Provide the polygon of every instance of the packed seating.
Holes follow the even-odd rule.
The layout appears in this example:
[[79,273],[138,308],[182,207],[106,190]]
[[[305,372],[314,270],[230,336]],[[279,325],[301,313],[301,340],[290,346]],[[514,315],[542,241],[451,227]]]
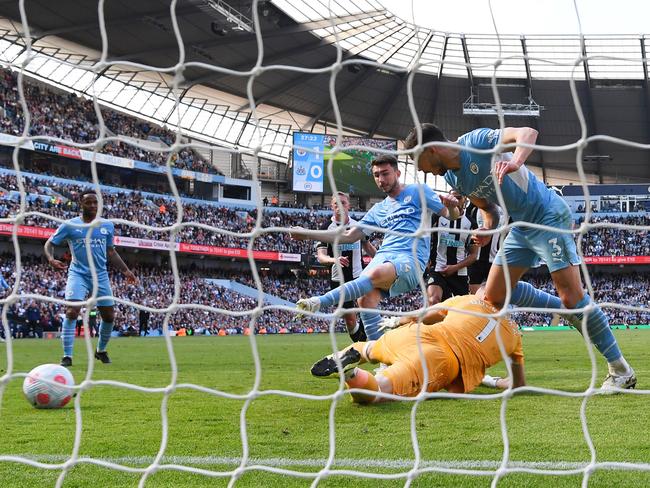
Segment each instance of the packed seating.
[[[217,334],[222,330],[230,334],[242,333],[250,324],[250,313],[257,305],[257,300],[209,282],[205,278],[230,279],[254,287],[252,276],[236,271],[204,271],[182,267],[179,271],[179,294],[175,305],[207,305],[236,315],[207,311],[191,307],[172,307],[175,287],[173,275],[168,267],[136,266],[134,270],[140,281],[139,285],[128,285],[121,275],[113,274],[111,279],[114,295],[119,299],[161,310],[151,314],[149,326],[154,330],[162,330],[166,316],[165,310],[169,312],[168,325],[173,330],[192,329],[197,333]],[[650,324],[650,277],[643,274],[595,274],[592,277],[596,301],[641,307],[646,310],[641,312],[609,308],[604,309],[613,325],[627,325]],[[44,263],[42,257],[23,257],[18,292],[36,294],[63,300],[66,275]],[[304,297],[321,294],[329,288],[327,277],[296,275],[292,273],[280,274],[268,271],[260,275],[263,291],[293,302]],[[61,325],[65,308],[57,304],[44,301],[20,300],[10,308],[8,316],[12,326],[12,331],[17,337],[30,335],[24,326],[30,307],[36,306],[41,330],[57,330]],[[328,321],[314,319],[298,320],[292,312],[275,309],[264,310],[255,325],[257,332],[276,333],[285,328],[287,332],[328,332],[330,325]],[[418,289],[407,294],[382,302],[380,310],[411,311],[423,307],[422,295]],[[116,326],[124,334],[137,332],[139,309],[128,304],[118,303]],[[4,298],[12,291],[16,278],[15,262],[11,256],[4,255],[1,266],[0,297]],[[551,314],[515,313],[515,319],[521,326],[550,325]],[[526,276],[534,286],[553,293],[553,288],[548,276]],[[340,322],[336,330],[343,330]]]
[[[172,198],[163,195],[146,197],[138,192],[104,192],[104,217],[146,224],[155,228],[170,227],[176,223],[177,215],[176,203]],[[27,194],[27,212],[40,212],[61,219],[67,219],[77,216],[80,210],[78,204],[79,194],[92,187],[76,182],[64,183],[54,183],[45,179],[25,177],[23,181]],[[650,240],[646,231],[615,228],[597,227],[585,233],[582,240],[582,250],[588,256],[650,255]],[[183,222],[205,224],[220,230],[225,230],[242,234],[252,232],[256,222],[257,210],[183,202]],[[301,226],[317,230],[332,217],[328,213],[310,211],[300,212],[284,212],[282,208],[264,207],[261,228]],[[247,248],[249,238],[232,236],[191,225],[186,225],[179,229],[175,240],[197,244],[236,248]],[[313,253],[313,242],[292,240],[286,232],[265,232],[256,237],[253,244],[254,250],[271,250],[290,253]],[[19,208],[19,199],[10,197],[10,192],[19,189],[14,175],[0,174],[0,188],[7,190],[0,198],[0,218],[7,218],[15,215]],[[143,229],[124,224],[117,224],[116,233],[122,236],[166,240],[170,240],[170,233]],[[650,216],[593,216],[592,223],[611,223],[641,226],[650,226]],[[46,227],[56,227],[55,221],[37,216],[27,216],[23,224]],[[375,243],[379,246],[381,236],[376,236]]]
[[[173,274],[169,268],[162,272],[161,267],[135,266],[134,271],[141,282],[137,285],[127,284],[121,275],[111,274],[111,281],[114,297],[161,310],[169,309],[168,326],[176,331],[182,328],[200,329],[200,333],[218,334],[222,329],[231,333],[241,333],[250,325],[250,313],[257,305],[256,300],[204,280],[207,273],[182,269],[180,275],[180,288],[176,305],[206,305],[226,311],[240,313],[236,315],[183,307],[172,307],[175,289]],[[63,300],[66,282],[66,273],[52,268],[39,257],[22,257],[19,292],[36,294]],[[61,326],[66,307],[44,301],[20,300],[9,308],[9,319],[14,336],[28,336],[24,329],[28,310],[31,305],[37,305],[41,330],[57,330]],[[285,328],[290,332],[306,332],[309,327],[318,333],[329,330],[329,322],[316,320],[306,326],[304,321],[297,320],[292,313],[276,309],[265,311],[256,323],[256,330],[265,329],[266,333],[276,333]],[[117,303],[116,327],[124,334],[137,330],[139,309],[127,304]],[[11,256],[4,255],[0,269],[6,286],[0,286],[0,295],[3,299],[12,291],[16,278],[15,262]],[[151,313],[149,327],[154,330],[162,330],[167,312]],[[217,274],[210,273],[210,278],[232,278],[240,275],[221,272]],[[265,278],[268,291],[272,290],[273,282]],[[286,299],[296,301],[300,296],[285,296]]]
[[[93,101],[71,93],[59,92],[23,77],[24,94],[30,116],[29,135],[54,137],[78,143],[94,143],[100,135],[100,126]],[[105,137],[116,135],[147,141],[155,141],[169,147],[175,140],[177,135],[171,131],[103,107],[100,111],[107,130]],[[25,125],[25,119],[17,85],[18,74],[7,69],[0,69],[0,132],[12,135],[22,135]],[[166,165],[170,152],[147,151],[137,146],[120,141],[105,142],[99,152],[159,165]],[[171,155],[173,167],[199,172],[221,174],[212,165],[192,149],[184,149]]]
[[[650,240],[647,231],[635,231],[619,228],[599,227],[584,234],[582,241],[582,248],[585,255],[596,256],[650,256]],[[644,226],[650,225],[650,215],[638,216],[601,216],[595,215],[591,220],[591,224],[601,224],[605,223]]]
[[[650,324],[650,277],[645,273],[633,273],[617,274],[593,272],[590,276],[594,292],[594,298],[596,302],[641,307],[646,310],[641,312],[625,310],[609,307],[602,307],[608,317],[611,325],[643,325]],[[516,313],[515,318],[521,326],[550,325],[552,320],[552,314],[526,313]],[[524,280],[529,282],[535,287],[552,294],[556,294],[554,287],[549,276],[545,275],[525,275]],[[560,324],[568,324],[565,316],[561,316]]]

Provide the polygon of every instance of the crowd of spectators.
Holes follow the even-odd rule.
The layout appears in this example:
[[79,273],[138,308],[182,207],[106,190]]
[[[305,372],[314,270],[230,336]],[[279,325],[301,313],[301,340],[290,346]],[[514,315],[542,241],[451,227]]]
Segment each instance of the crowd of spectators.
[[[226,231],[241,234],[251,233],[255,227],[258,210],[217,206],[216,204],[198,204],[183,201],[183,223],[188,224],[178,229],[176,240],[196,244],[235,248],[248,248],[249,237],[232,236],[221,232]],[[262,232],[256,235],[253,244],[253,250],[270,250],[279,252],[308,254],[313,253],[313,242],[292,240],[287,231],[269,231],[268,228],[288,228],[298,225],[308,228],[318,229],[331,218],[329,214],[311,211],[299,212],[288,212],[276,207],[264,207],[261,222]],[[162,195],[145,197],[140,192],[104,192],[104,217],[149,225],[155,228],[169,227],[177,223],[177,207],[174,199]],[[27,212],[40,212],[61,219],[68,219],[79,215],[78,199],[80,193],[91,188],[87,185],[72,182],[68,184],[55,183],[42,179],[25,177],[23,181],[27,194]],[[647,231],[604,227],[596,227],[583,234],[582,245],[583,253],[588,256],[650,255],[650,242]],[[18,189],[14,175],[0,175],[0,219],[15,216],[19,208],[19,199],[10,197],[10,191]],[[170,240],[170,232],[143,229],[125,224],[116,224],[116,234],[121,236],[162,240]],[[610,223],[640,226],[650,226],[650,216],[600,216],[594,215],[591,223]],[[24,220],[24,225],[47,227],[56,227],[55,221],[37,216],[27,216]],[[205,224],[216,230],[209,230],[192,224]],[[381,244],[377,238],[374,243]]]
[[[159,267],[135,266],[133,269],[140,281],[138,285],[127,284],[122,275],[110,273],[113,293],[116,298],[159,310],[178,305],[168,316],[168,325],[172,330],[191,329],[197,334],[218,334],[222,330],[228,334],[240,334],[251,325],[251,313],[257,306],[257,300],[205,280],[206,274],[189,269],[181,269],[178,287],[178,299],[174,301],[176,287],[171,269],[164,271]],[[8,314],[12,335],[17,338],[32,335],[42,335],[42,331],[58,330],[64,318],[65,307],[51,302],[20,299],[9,307]],[[21,294],[28,293],[63,300],[66,282],[66,273],[52,268],[39,257],[24,257],[21,262],[20,282],[17,292]],[[308,324],[297,319],[293,313],[281,310],[264,310],[254,323],[255,330],[259,332],[264,329],[265,333],[277,333],[284,328],[288,332],[323,332],[329,330],[329,322],[315,319]],[[120,334],[133,335],[138,333],[140,309],[128,304],[117,302],[116,307],[116,327]],[[15,262],[11,256],[4,256],[1,261],[0,269],[5,285],[0,285],[0,297],[4,298],[11,293],[16,279]],[[167,314],[163,311],[150,313],[149,328],[161,332]],[[37,307],[39,315],[38,327],[32,327],[28,322],[28,314],[31,307]],[[210,274],[209,278],[231,279],[237,276],[231,273],[220,272]],[[264,290],[270,293],[277,281],[264,277]],[[211,311],[187,306],[188,304],[209,306],[229,313]],[[288,294],[281,297],[295,302],[301,296]],[[289,286],[283,288],[282,293],[289,293]],[[298,293],[301,289],[295,288],[291,293]]]
[[[178,304],[208,305],[231,313],[222,313],[182,306],[169,313],[153,312],[150,317],[150,328],[162,330],[165,320],[173,330],[189,329],[198,334],[241,333],[251,325],[251,312],[257,305],[257,300],[206,281],[206,273],[184,268],[178,287]],[[100,135],[100,125],[93,101],[23,78],[23,91],[30,117],[29,135],[54,137],[84,144],[94,143]],[[234,248],[247,248],[251,237],[229,236],[224,231],[241,235],[253,232],[257,221],[257,210],[184,202],[182,223],[174,239],[188,243]],[[316,206],[303,212],[285,212],[280,206],[276,196],[270,201],[264,199],[260,233],[254,237],[252,249],[290,253],[313,254],[313,242],[291,240],[287,231],[269,231],[268,228],[288,228],[298,225],[316,230],[331,218]],[[176,202],[169,196],[145,196],[138,192],[103,193],[104,217],[160,228],[174,226],[178,217]],[[60,219],[68,219],[79,215],[79,193],[89,190],[89,185],[72,181],[64,184],[37,178],[23,178],[28,212],[39,212]],[[140,266],[135,268],[140,280],[140,285],[128,285],[119,275],[111,276],[115,297],[156,309],[169,307],[175,294],[173,275],[158,268]],[[582,252],[588,256],[650,255],[650,242],[647,231],[597,226],[582,235]],[[650,306],[650,277],[640,274],[605,275],[595,274],[592,278],[596,301],[646,307]],[[64,310],[58,303],[20,299],[7,307],[13,335],[20,337],[60,328]],[[174,167],[207,173],[219,173],[193,149],[184,149],[172,154],[164,151],[147,150],[123,140],[104,142],[98,149],[104,153],[165,166],[169,158]],[[142,120],[102,107],[101,115],[109,136],[124,136],[129,141],[148,141],[148,147],[168,147],[176,141],[176,133]],[[63,299],[66,276],[44,264],[40,256],[24,259],[18,291]],[[263,291],[294,302],[300,298],[324,293],[329,287],[328,279],[320,276],[304,277],[266,273],[261,276]],[[25,126],[25,116],[18,91],[17,74],[9,69],[0,69],[0,133],[21,135]],[[292,312],[273,309],[262,311],[253,326],[257,332],[275,333],[285,330],[289,332],[326,331],[330,324],[317,320],[297,320]],[[15,176],[2,174],[0,178],[0,219],[13,218],[19,210],[19,200],[9,192],[18,191]],[[383,310],[409,311],[422,307],[423,301],[420,289],[382,302]],[[612,324],[650,324],[650,312],[635,312],[605,307]],[[137,330],[139,308],[119,302],[117,326],[124,335]],[[0,297],[9,294],[16,280],[14,258],[6,256],[0,260]],[[117,224],[116,235],[169,241],[170,233]],[[650,226],[649,216],[603,216],[595,213],[589,224],[607,223],[640,226]],[[552,319],[549,314],[519,314],[515,315],[521,325],[548,325]],[[55,228],[57,221],[29,214],[21,223],[25,225]],[[233,279],[253,287],[252,277],[223,272],[208,277]],[[534,276],[526,278],[536,286],[555,293],[548,277]],[[623,212],[624,206],[618,201],[603,201],[599,212]],[[393,150],[394,140],[374,140],[373,147]],[[344,145],[369,145],[367,139],[347,138]],[[379,248],[382,235],[373,235],[373,243]],[[643,204],[628,210],[647,210]],[[584,212],[584,206],[579,206],[576,212]],[[209,230],[193,224],[207,225]]]
[[[117,303],[116,329],[123,335],[137,335],[139,326],[139,309],[133,303],[161,311],[150,313],[149,328],[161,332],[166,319],[170,330],[191,330],[196,334],[241,334],[252,325],[257,333],[281,333],[328,332],[330,325],[329,321],[314,319],[297,319],[294,313],[269,307],[269,303],[265,301],[266,309],[251,323],[252,313],[257,306],[257,299],[234,291],[206,280],[210,278],[233,280],[245,285],[256,287],[251,275],[232,271],[203,271],[191,268],[179,269],[178,298],[174,300],[176,289],[172,272],[163,266],[139,266],[133,268],[140,281],[138,285],[127,284],[121,275],[111,274],[114,297],[131,303]],[[644,274],[595,274],[591,277],[597,302],[642,307],[645,311],[632,311],[609,307],[603,308],[612,325],[629,325],[650,324],[650,277]],[[8,305],[8,315],[12,335],[16,338],[41,335],[43,331],[61,329],[65,308],[59,304],[46,301],[20,298],[15,303]],[[18,294],[29,293],[57,299],[64,299],[66,274],[44,263],[42,257],[23,257]],[[301,298],[324,293],[330,288],[327,276],[305,276],[292,273],[281,274],[265,271],[260,274],[262,289],[265,293],[293,302]],[[383,301],[379,309],[387,311],[413,311],[424,306],[420,289]],[[5,298],[11,293],[16,279],[15,262],[11,256],[5,255],[0,262],[0,297]],[[521,326],[550,325],[552,314],[526,313],[515,313],[514,318]],[[533,275],[525,278],[535,286],[554,294],[553,287],[548,276]],[[187,305],[202,305],[218,308],[220,312],[206,310]],[[167,315],[163,310],[173,305],[178,306]],[[342,331],[342,323],[337,323],[337,330]]]
[[[650,277],[645,273],[627,273],[623,274],[601,273],[597,272],[590,275],[592,285],[594,292],[594,298],[597,303],[605,303],[641,307],[646,310],[640,312],[609,307],[603,307],[603,311],[607,315],[611,325],[641,325],[650,324]],[[549,314],[529,313],[517,313],[513,316],[520,326],[551,325],[553,317]],[[523,279],[536,287],[552,294],[556,294],[553,284],[548,275],[528,275]],[[569,324],[561,314],[560,324]]]
[[[637,212],[643,212],[650,211],[650,200],[630,201],[626,207],[622,198],[614,201],[610,200],[604,200],[600,202],[600,209],[594,204],[591,205],[591,213],[614,213]],[[576,209],[576,213],[585,213],[586,209],[583,204],[579,204]]]
[[[55,137],[78,143],[94,143],[100,135],[100,126],[93,101],[70,93],[60,92],[23,78],[23,86],[25,99],[30,116],[29,135]],[[101,112],[107,131],[106,136],[122,136],[143,141],[150,141],[164,148],[172,144],[176,138],[175,134],[168,130],[106,108],[102,107]],[[7,69],[0,69],[0,132],[13,135],[21,135],[25,126],[25,119],[17,85],[17,73]],[[103,144],[98,150],[103,153],[150,163],[156,165],[166,165],[170,152],[152,151],[121,141],[111,141]],[[177,168],[206,173],[221,173],[194,150],[186,148],[171,154],[172,165]]]
[[[583,236],[582,248],[585,255],[594,256],[650,256],[650,239],[647,231],[640,230],[638,231],[623,229],[615,227],[601,227],[587,231]],[[650,216],[600,216],[594,215],[589,223],[596,224],[601,224],[605,223],[644,226],[650,225]],[[577,223],[583,223],[580,218]]]
[[[183,207],[183,222],[209,225],[217,230],[213,231],[189,224],[179,229],[176,240],[197,244],[235,248],[247,248],[249,237],[231,236],[217,231],[229,231],[241,234],[252,232],[256,224],[257,210],[185,203]],[[143,223],[156,228],[173,226],[177,219],[177,208],[174,200],[163,196],[146,198],[139,192],[103,193],[104,218],[123,219],[137,223]],[[79,195],[91,187],[75,183],[57,184],[32,178],[23,178],[26,191],[32,193],[27,199],[27,212],[39,212],[61,219],[68,219],[79,215]],[[295,213],[285,212],[280,209],[268,208],[263,211],[261,226],[265,228],[302,225],[311,228],[318,228],[331,217],[313,212]],[[287,232],[265,231],[255,237],[252,249],[294,253],[313,253],[313,243],[291,240]],[[14,175],[0,175],[0,189],[7,190],[0,197],[0,218],[8,218],[16,215],[19,209],[19,198],[10,198],[10,192],[18,189]],[[170,232],[154,231],[117,223],[116,234],[121,236],[162,240],[170,240]],[[32,215],[24,218],[23,225],[56,228],[56,221]]]

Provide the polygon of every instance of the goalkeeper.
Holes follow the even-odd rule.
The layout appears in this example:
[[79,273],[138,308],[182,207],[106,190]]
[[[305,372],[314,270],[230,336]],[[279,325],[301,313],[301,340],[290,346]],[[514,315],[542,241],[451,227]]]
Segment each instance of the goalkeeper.
[[[511,360],[512,384],[514,388],[525,385],[524,364],[521,336],[516,325],[507,318],[498,319],[478,316],[450,310],[439,310],[427,317],[432,325],[413,322],[388,332],[376,341],[358,342],[337,353],[347,387],[407,397],[417,396],[422,390],[433,392],[443,389],[453,393],[468,393],[482,382],[486,369],[503,360],[498,341],[503,344],[504,350]],[[442,302],[442,306],[486,314],[495,314],[497,309],[483,300],[481,296],[470,295],[455,297]],[[334,358],[331,354],[312,365],[311,374],[317,377],[338,377],[340,371]],[[369,393],[351,393],[354,402],[362,404],[376,403],[389,400]],[[382,362],[389,366],[374,375],[356,366],[367,362]],[[425,385],[423,358],[426,362],[427,374]]]

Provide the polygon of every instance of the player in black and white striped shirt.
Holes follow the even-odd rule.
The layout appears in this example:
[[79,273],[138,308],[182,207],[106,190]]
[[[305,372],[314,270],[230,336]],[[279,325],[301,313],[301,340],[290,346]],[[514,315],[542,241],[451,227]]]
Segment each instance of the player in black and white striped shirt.
[[[467,267],[476,261],[480,249],[471,242],[471,223],[464,211],[459,218],[451,221],[443,217],[433,216],[432,221],[432,227],[443,227],[437,234],[437,239],[432,239],[430,259],[426,275],[428,301],[429,305],[434,305],[450,297],[469,294],[468,277]],[[457,194],[453,194],[459,200],[461,212],[467,200]]]
[[[331,278],[330,283],[331,289],[337,288],[343,284],[359,277],[363,269],[362,262],[362,250],[372,258],[377,251],[366,236],[363,240],[348,244],[338,244],[338,250],[340,267],[335,265],[336,261],[333,248],[334,244],[322,242],[316,243],[317,259],[320,264],[331,266]],[[340,226],[353,227],[357,222],[349,217],[349,196],[343,192],[337,192],[342,206],[339,207],[336,197],[332,195],[331,204],[333,214],[331,222],[327,222],[320,230],[334,230]],[[348,332],[353,341],[357,342],[367,340],[362,322],[357,323],[356,313],[345,313],[344,318]],[[356,307],[354,300],[343,303],[343,308],[347,309]]]
[[[469,289],[470,293],[474,294],[486,280],[491,266],[497,254],[499,247],[499,234],[494,234],[489,244],[479,248],[479,252],[477,260],[468,267],[469,281]],[[482,214],[477,207],[470,203],[465,212],[472,224],[472,229],[476,229],[484,227],[482,220]],[[497,207],[499,214],[499,227],[503,226],[503,213],[499,206]]]

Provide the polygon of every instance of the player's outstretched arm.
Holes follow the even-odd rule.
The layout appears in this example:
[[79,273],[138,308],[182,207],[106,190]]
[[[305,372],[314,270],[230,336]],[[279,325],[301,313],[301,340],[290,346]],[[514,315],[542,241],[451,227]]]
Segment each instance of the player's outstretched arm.
[[522,387],[526,385],[524,368],[524,363],[517,363],[513,362],[511,365],[512,373],[512,387],[515,388]]
[[[412,316],[392,317],[385,317],[379,322],[380,330],[388,331],[409,324],[414,323],[420,318],[416,315]],[[434,310],[429,311],[422,317],[421,322],[426,325],[432,325],[440,322],[445,319],[445,314],[440,310]]]
[[524,364],[512,362],[511,364],[512,376],[503,378],[495,376],[485,375],[481,383],[485,386],[492,388],[504,390],[510,388],[512,383],[512,388],[517,388],[526,386],[524,368]]
[[66,270],[66,265],[61,261],[54,258],[53,249],[53,244],[50,237],[46,242],[44,246],[44,253],[49,264],[56,269],[62,270]]
[[[290,235],[292,239],[299,240],[318,240],[327,243],[334,243],[338,234],[336,233],[324,231],[313,231],[309,234],[306,232],[309,230],[302,227],[291,227]],[[356,227],[348,229],[339,236],[338,243],[347,244],[355,242],[361,239],[364,235],[360,228]]]
[[127,278],[127,282],[131,284],[137,284],[139,281],[135,275],[128,267],[124,262],[121,257],[116,250],[111,246],[108,250],[108,254],[109,262],[117,269]]
[[349,259],[344,256],[340,256],[337,258],[330,256],[327,252],[327,248],[317,247],[317,253],[316,257],[318,262],[323,265],[334,265],[338,261],[341,266],[346,267],[350,264]]

